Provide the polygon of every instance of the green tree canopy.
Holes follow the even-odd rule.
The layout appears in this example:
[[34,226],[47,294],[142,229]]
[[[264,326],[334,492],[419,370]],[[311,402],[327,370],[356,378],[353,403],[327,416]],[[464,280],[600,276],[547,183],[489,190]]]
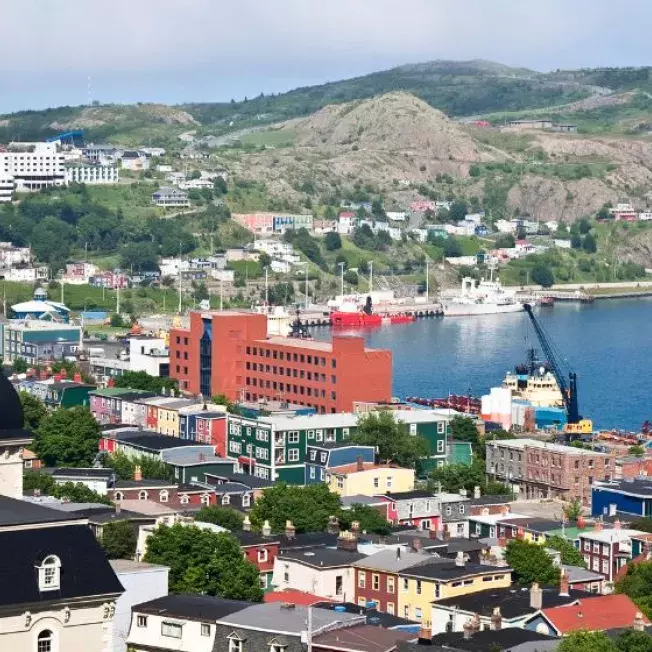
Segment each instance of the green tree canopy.
[[644,561],[639,563],[629,563],[625,574],[617,580],[615,587],[615,592],[625,594],[631,598],[648,618],[652,617],[652,561]]
[[19,392],[19,393],[24,415],[24,427],[30,430],[35,431],[39,426],[41,422],[47,415],[47,411],[43,402],[39,399],[24,391]]
[[203,506],[195,516],[195,520],[198,521],[212,523],[220,526],[232,531],[240,530],[244,519],[243,515],[235,509],[228,508],[212,505],[212,506]]
[[62,499],[65,498],[73,502],[83,502],[112,504],[108,497],[95,492],[82,483],[74,483],[70,482],[62,484],[56,484],[51,475],[43,472],[30,470],[24,473],[23,480],[23,488],[25,492],[32,492],[38,490],[41,495],[47,495]]
[[427,441],[421,437],[410,435],[407,425],[396,421],[392,412],[388,410],[382,410],[375,413],[370,413],[361,417],[358,422],[357,428],[351,439],[355,443],[377,447],[379,458],[388,463],[395,463],[400,466],[413,468],[418,460],[429,453]]
[[36,434],[33,447],[34,451],[47,466],[90,466],[98,450],[98,445],[101,433],[100,426],[86,407],[73,407],[69,409],[57,409],[42,420]]
[[529,586],[536,581],[541,585],[558,585],[560,572],[558,568],[554,566],[552,559],[543,546],[518,539],[508,541],[505,556],[507,563],[514,572],[514,579],[519,585]]
[[148,539],[147,550],[144,561],[170,567],[169,582],[170,593],[195,593],[218,596],[229,599],[261,601],[263,592],[260,587],[258,569],[250,562],[244,558],[238,541],[228,533],[216,533],[193,526],[177,524],[170,527],[161,524]]
[[353,522],[356,521],[360,524],[360,531],[363,532],[385,535],[389,534],[390,530],[390,525],[386,519],[380,511],[368,505],[355,504],[348,510],[342,510],[339,516],[340,525],[341,529],[350,529]]
[[647,631],[637,631],[633,629],[628,629],[619,633],[615,640],[616,649],[620,652],[652,652],[652,637]]
[[574,632],[563,638],[561,642],[556,648],[556,652],[617,652],[618,649],[613,641],[603,632],[591,632],[582,630]]
[[578,549],[574,546],[572,542],[558,535],[552,535],[547,538],[545,546],[558,551],[561,553],[561,563],[565,565],[569,565],[586,568],[586,563],[583,556]]
[[115,387],[133,389],[153,392],[159,394],[164,390],[169,391],[171,389],[178,390],[178,382],[170,378],[153,376],[144,371],[127,371],[121,376],[115,379]]
[[290,486],[282,483],[263,491],[263,495],[257,500],[250,514],[251,521],[254,527],[259,530],[267,519],[274,532],[281,532],[285,530],[286,521],[291,520],[298,532],[321,531],[325,530],[330,516],[336,516],[340,513],[341,505],[339,496],[331,492],[326,484],[320,483],[303,486]]
[[103,525],[101,541],[100,542],[106,554],[109,559],[133,559],[136,550],[137,540],[136,534],[130,522],[126,520],[119,520],[114,522],[110,522]]
[[148,456],[129,456],[122,452],[117,452],[106,456],[103,460],[103,465],[116,471],[117,478],[121,480],[129,480],[133,479],[135,467],[139,465],[143,479],[169,480],[174,481],[174,472],[171,466],[159,460],[153,459]]
[[325,235],[324,240],[324,244],[327,250],[332,251],[338,250],[342,248],[342,243],[341,238],[339,234],[335,232],[330,232]]
[[551,287],[554,283],[554,275],[551,269],[547,266],[543,264],[538,264],[533,267],[530,277],[532,281],[540,285],[545,288]]

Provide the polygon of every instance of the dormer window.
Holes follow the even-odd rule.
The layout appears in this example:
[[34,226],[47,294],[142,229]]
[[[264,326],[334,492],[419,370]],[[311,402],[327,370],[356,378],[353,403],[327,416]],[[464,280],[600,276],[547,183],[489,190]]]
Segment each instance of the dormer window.
[[60,573],[61,563],[58,557],[52,555],[45,558],[40,567],[38,567],[39,575],[39,589],[42,593],[44,591],[59,590],[60,586]]

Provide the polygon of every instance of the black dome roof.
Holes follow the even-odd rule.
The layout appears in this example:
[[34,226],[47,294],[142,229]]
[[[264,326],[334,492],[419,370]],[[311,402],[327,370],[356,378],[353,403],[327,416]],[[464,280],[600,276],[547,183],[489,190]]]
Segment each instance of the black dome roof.
[[24,421],[23,410],[19,396],[13,385],[2,371],[0,371],[0,438],[7,438],[8,432],[12,432],[12,435],[17,435],[16,431],[22,430]]

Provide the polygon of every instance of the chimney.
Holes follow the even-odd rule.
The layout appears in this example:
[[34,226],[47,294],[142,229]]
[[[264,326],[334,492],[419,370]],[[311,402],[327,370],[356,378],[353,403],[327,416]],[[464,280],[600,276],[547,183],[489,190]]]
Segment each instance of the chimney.
[[473,625],[471,621],[472,620],[468,620],[464,623],[463,628],[463,637],[466,641],[467,640],[471,639],[473,632]]
[[594,530],[595,532],[599,532],[603,530],[603,526],[601,521],[597,521],[599,522],[596,522]]
[[419,537],[415,537],[412,541],[412,548],[414,552],[421,552],[423,547],[423,543],[421,539]]
[[464,552],[460,551],[458,551],[455,558],[455,565],[458,567],[464,567],[465,563]]
[[337,517],[333,515],[329,517],[328,525],[327,530],[329,534],[339,534],[340,529],[339,522]]
[[562,567],[560,575],[560,587],[559,596],[569,596],[569,581],[568,576]]
[[502,627],[502,617],[500,607],[495,607],[492,614],[491,619],[491,630],[495,631],[499,631]]
[[243,521],[242,526],[243,531],[247,531],[247,532],[251,531],[251,523],[250,519],[248,515],[246,515]]
[[358,456],[356,461],[357,463],[357,472],[364,471],[364,460],[362,456]]
[[287,539],[294,539],[296,531],[296,529],[291,520],[286,520],[285,531],[285,535]]
[[474,499],[479,499],[481,496],[481,490],[480,486],[475,485],[473,495]]
[[614,526],[614,530],[620,530],[622,526],[622,525],[619,519],[617,519],[614,523],[613,528]]
[[467,497],[468,493],[466,489],[465,488],[461,488],[459,491],[459,495],[462,497]]
[[265,520],[261,531],[263,536],[266,537],[270,537],[271,535],[271,527],[269,521],[270,520]]
[[82,381],[82,377],[80,373],[75,373],[73,377],[73,381],[76,383],[81,383]]
[[359,536],[360,532],[360,522],[358,521],[353,521],[350,526],[350,531],[353,533],[357,536]]
[[396,558],[397,560],[401,558],[401,549],[399,545],[396,549]]
[[586,522],[585,518],[581,515],[580,515],[577,520],[577,527],[580,529],[584,529],[582,528],[586,527]]
[[337,540],[337,549],[340,550],[352,552],[357,552],[357,537],[354,533],[347,531],[342,531]]
[[451,533],[449,527],[444,527],[443,534],[443,540],[446,541],[450,541],[451,537]]
[[639,610],[635,615],[633,623],[633,627],[634,631],[644,632],[645,628],[645,624],[644,620],[643,615]]
[[539,610],[542,609],[542,601],[543,593],[538,583],[534,582],[530,589],[530,607],[535,610]]
[[143,478],[142,477],[142,470],[140,466],[136,465],[134,468],[133,476],[133,480],[137,482],[141,482]]
[[421,626],[419,633],[418,639],[418,643],[424,645],[432,645],[432,632],[431,625],[430,621],[424,621]]

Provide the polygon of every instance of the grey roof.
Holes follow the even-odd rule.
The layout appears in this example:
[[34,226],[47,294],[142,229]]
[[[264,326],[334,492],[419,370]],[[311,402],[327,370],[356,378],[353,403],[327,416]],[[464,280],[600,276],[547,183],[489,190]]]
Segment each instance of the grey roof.
[[599,573],[586,569],[580,567],[567,565],[560,566],[564,569],[570,583],[572,584],[580,582],[591,582],[602,581],[606,578]]
[[5,496],[0,496],[0,527],[5,526],[34,524],[55,523],[61,521],[74,521],[79,519],[79,518],[57,510],[27,501],[15,499]]
[[[383,495],[390,499],[394,501],[406,500],[418,498],[435,498],[436,496],[434,492],[425,490],[410,490],[412,491],[396,492],[388,492]],[[464,499],[460,496],[460,500]]]
[[165,616],[172,618],[185,618],[193,620],[214,622],[233,613],[250,607],[251,603],[243,601],[229,600],[212,596],[179,594],[181,595],[169,595],[136,605],[132,608],[133,612]]
[[482,630],[473,634],[469,639],[464,638],[464,632],[443,633],[435,635],[432,639],[433,644],[470,652],[483,652],[495,648],[511,652],[522,652],[531,651],[542,652],[555,649],[560,642],[558,638],[552,637],[530,630],[514,627],[509,627],[498,630]]
[[299,550],[291,552],[284,551],[276,558],[280,561],[287,560],[291,561],[315,568],[331,568],[351,565],[355,562],[366,557],[362,553],[326,548],[317,548],[305,551]]
[[385,500],[382,498],[363,495],[355,495],[351,496],[345,496],[341,498],[342,505],[344,509],[350,508],[354,505],[358,504],[363,505],[372,505],[387,504]]
[[139,481],[135,480],[118,480],[115,484],[115,489],[144,488],[164,488],[175,487],[178,485],[174,482],[164,480],[152,479],[144,479]]
[[162,570],[168,570],[170,569],[166,566],[137,561],[124,559],[114,559],[109,562],[115,573],[119,576],[121,574],[144,573]]
[[[288,608],[284,607],[282,603],[264,603],[252,606],[231,614],[218,620],[218,623],[248,629],[299,636],[305,630],[308,617],[308,608],[299,606]],[[316,608],[312,610],[313,634],[317,634],[339,623],[347,625],[364,624],[367,618],[363,615],[343,613],[330,610]]]
[[[180,466],[186,466],[210,464],[221,463],[230,463],[233,468],[235,461],[217,456],[208,452],[203,452],[194,448],[177,448],[165,451],[164,456],[164,461],[170,464]],[[206,446],[207,450],[213,448],[210,446]],[[198,447],[202,445],[194,442]]]
[[412,577],[425,578],[431,578],[446,581],[472,576],[491,574],[499,574],[504,575],[512,572],[512,568],[501,567],[499,568],[482,564],[465,564],[459,566],[449,558],[434,559],[430,564],[422,564],[403,571],[404,575]]
[[358,561],[352,565],[353,567],[392,572],[399,572],[421,563],[427,563],[433,561],[434,557],[426,553],[406,552],[398,550],[383,550]]
[[648,480],[634,479],[628,479],[607,483],[596,483],[593,487],[593,491],[601,491],[620,492],[641,497],[652,497],[652,481]]
[[103,479],[110,479],[116,472],[111,468],[57,468],[52,473],[52,478],[65,477]]

